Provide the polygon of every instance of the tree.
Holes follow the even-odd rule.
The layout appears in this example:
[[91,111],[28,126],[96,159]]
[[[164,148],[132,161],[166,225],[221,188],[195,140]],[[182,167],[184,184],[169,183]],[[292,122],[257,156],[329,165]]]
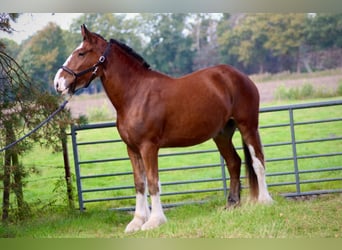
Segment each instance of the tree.
[[208,14],[198,13],[196,14],[190,15],[189,19],[192,20],[189,22],[190,26],[190,34],[192,38],[193,42],[192,46],[195,50],[193,62],[193,70],[195,70],[215,65],[219,63],[220,61],[218,50],[217,31],[218,19],[222,17],[218,14]]
[[[58,98],[47,93],[39,90],[36,85],[16,62],[13,58],[7,55],[4,51],[0,51],[0,126],[0,148],[13,142],[27,131],[31,130],[58,108]],[[65,111],[56,118],[26,139],[18,144],[9,149],[5,150],[3,166],[3,175],[0,176],[3,181],[3,197],[2,218],[4,222],[9,218],[10,198],[10,191],[13,190],[17,200],[18,218],[21,219],[29,212],[28,206],[24,201],[24,197],[23,190],[24,184],[23,180],[26,176],[25,168],[20,163],[19,156],[32,148],[35,143],[45,147],[49,147],[55,150],[60,150],[60,140],[62,136],[59,129],[64,127],[72,121],[70,117],[70,112]]]
[[161,72],[175,76],[179,76],[188,73],[192,71],[192,65],[194,50],[191,50],[192,40],[185,32],[186,28],[186,22],[187,14],[164,13],[162,14],[142,14],[140,18],[143,20],[142,31],[148,41],[143,53],[144,56],[152,66]]
[[[222,20],[218,27],[224,32],[220,33],[219,42],[222,47],[221,53],[230,54],[234,55],[239,62],[246,68],[255,71],[252,67],[258,65],[259,73],[263,72],[265,68],[273,72],[280,70],[300,70],[300,50],[305,38],[304,30],[304,26],[307,15],[301,13],[275,14],[240,14],[235,16],[231,16],[229,20]],[[283,68],[280,69],[275,62],[280,61]],[[292,67],[293,61],[296,67]],[[270,64],[274,68],[268,68]],[[228,30],[223,29],[228,26]],[[289,63],[285,64],[287,60]]]
[[342,14],[340,13],[335,14],[327,13],[319,13],[315,14],[308,15],[306,26],[305,24],[305,32],[306,36],[305,43],[310,46],[315,50],[330,48],[342,48]]
[[[37,82],[32,81],[30,77],[25,73],[23,69],[5,50],[4,45],[0,50],[0,135],[0,149],[13,142],[25,132],[34,128],[45,118],[58,108],[58,98],[40,90],[37,87]],[[17,219],[23,219],[30,211],[29,207],[24,198],[24,179],[27,173],[24,166],[20,162],[20,156],[25,152],[29,150],[37,143],[45,147],[49,147],[55,150],[60,150],[60,140],[64,138],[65,134],[64,128],[73,121],[70,116],[70,112],[64,110],[60,115],[25,140],[6,150],[3,156],[3,162],[1,165],[3,172],[0,177],[3,183],[2,216],[2,221],[7,222],[9,218],[11,205],[10,198],[11,190],[15,195],[17,203]],[[4,31],[8,32],[9,27]]]
[[138,36],[137,31],[141,24],[134,19],[127,19],[126,14],[106,13],[102,14],[99,13],[95,14],[84,14],[78,18],[72,23],[70,27],[70,31],[75,34],[78,34],[78,40],[81,41],[80,30],[80,25],[85,24],[91,31],[99,34],[108,40],[112,38],[118,40],[139,51],[141,48],[141,38]]
[[16,58],[20,51],[20,46],[14,41],[10,39],[5,38],[1,38],[3,39],[0,39],[0,45],[1,43],[4,49],[5,47],[7,52],[11,57]]
[[268,51],[264,46],[267,39],[267,35],[263,32],[260,26],[261,17],[256,14],[245,14],[241,15],[236,15],[230,23],[231,27],[226,33],[224,38],[228,40],[220,40],[222,45],[228,53],[235,55],[238,61],[243,64],[244,67],[248,69],[254,70],[258,69],[259,73],[263,73],[265,67]]
[[27,74],[31,76],[32,80],[40,84],[40,90],[46,90],[50,91],[52,87],[53,78],[56,72],[64,62],[67,56],[66,52],[66,48],[63,33],[60,27],[53,23],[49,23],[45,28],[39,31],[24,44],[22,49],[18,57],[18,62],[22,65],[23,69]]
[[[284,57],[289,56],[293,58],[296,63],[296,71],[300,73],[300,49],[304,41],[305,37],[304,31],[307,14],[303,13],[289,13],[285,14],[264,14],[264,17],[261,23],[262,29],[267,35],[267,39],[264,46],[265,48],[270,50],[274,56],[279,56]],[[291,71],[293,69],[288,66],[288,67]]]

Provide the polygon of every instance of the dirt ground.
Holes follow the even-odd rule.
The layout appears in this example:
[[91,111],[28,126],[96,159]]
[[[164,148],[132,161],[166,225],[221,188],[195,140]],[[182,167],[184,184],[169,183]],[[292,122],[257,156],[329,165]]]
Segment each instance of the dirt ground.
[[[261,104],[269,103],[276,100],[276,92],[279,87],[282,86],[289,88],[299,87],[303,85],[308,83],[312,85],[315,89],[323,89],[327,91],[336,91],[339,84],[342,80],[342,75],[335,75],[331,76],[325,76],[314,78],[307,79],[285,80],[263,82],[261,83],[256,82],[260,95],[261,100]],[[74,97],[71,99],[67,107],[69,107],[74,117],[76,117],[81,114],[87,115],[95,110],[99,110],[103,109],[108,112],[115,117],[115,110],[110,102],[104,93],[96,95],[91,95],[83,94],[82,96]]]

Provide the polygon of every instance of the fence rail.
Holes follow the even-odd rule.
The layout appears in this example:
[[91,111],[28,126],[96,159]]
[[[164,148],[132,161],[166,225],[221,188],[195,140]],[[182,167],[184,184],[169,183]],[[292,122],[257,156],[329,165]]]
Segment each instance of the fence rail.
[[[338,192],[342,192],[342,101],[337,100],[327,102],[311,103],[273,107],[260,108],[260,131],[264,144],[267,169],[267,180],[270,191],[286,196],[295,196]],[[132,173],[129,160],[124,149],[123,143],[119,138],[116,131],[116,123],[108,123],[71,126],[71,132],[79,205],[81,211],[85,210],[85,203],[108,201],[117,201],[119,205],[114,205],[116,210],[133,210],[135,197]],[[205,146],[200,146],[160,152],[159,157],[160,166],[159,170],[162,188],[167,190],[162,195],[164,206],[168,207],[195,202],[200,202],[206,199],[206,195],[201,196],[199,200],[196,200],[197,195],[215,192],[221,192],[226,196],[229,189],[227,185],[229,178],[224,161],[213,144]],[[109,128],[114,138],[98,138],[98,131],[94,139],[88,139],[87,133],[96,130],[103,131]],[[301,138],[301,134],[306,134],[309,129],[310,135],[317,131],[320,137]],[[91,158],[95,149],[99,156],[106,151],[113,152],[108,156],[101,156],[95,159]],[[274,142],[269,134],[273,134],[280,139]],[[237,150],[241,156],[242,146],[237,144]],[[107,186],[116,182],[118,186]],[[264,142],[264,137],[272,140]],[[322,127],[314,128],[317,124]],[[319,117],[314,117],[317,112]],[[185,198],[188,194],[192,197]],[[272,118],[263,117],[268,115]]]

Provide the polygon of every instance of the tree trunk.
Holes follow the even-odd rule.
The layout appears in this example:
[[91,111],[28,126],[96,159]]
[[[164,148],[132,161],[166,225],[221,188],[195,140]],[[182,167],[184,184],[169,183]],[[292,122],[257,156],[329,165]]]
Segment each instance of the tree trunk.
[[5,158],[4,165],[3,170],[4,168],[3,187],[3,196],[2,215],[2,221],[5,222],[7,221],[9,215],[10,199],[10,185],[11,169],[10,165],[11,163],[11,159],[10,155],[9,150],[6,150],[5,153]]
[[[4,188],[3,193],[2,221],[5,222],[9,219],[10,197],[10,193],[12,188],[17,198],[18,215],[19,219],[24,218],[28,208],[24,202],[23,187],[22,176],[23,178],[23,169],[19,163],[18,155],[13,148],[12,148],[5,151],[5,156],[4,173],[3,184]],[[12,126],[5,123],[6,137],[6,146],[15,140],[16,140],[15,134]],[[11,183],[11,179],[12,173],[14,181],[13,186]]]
[[296,58],[297,68],[296,66],[297,70],[297,73],[300,73],[301,71],[301,67],[300,63],[301,59],[300,54],[300,48],[298,48]]
[[18,212],[18,216],[20,220],[24,219],[26,214],[28,213],[28,207],[24,201],[23,186],[23,180],[22,182],[23,176],[23,171],[24,171],[22,166],[20,166],[18,158],[18,154],[13,152],[12,155],[12,167],[14,183],[13,184],[13,190],[16,196],[17,202]]
[[[9,149],[5,151],[4,161],[4,165],[3,170],[4,170],[3,183],[3,197],[2,216],[2,221],[5,222],[8,220],[9,214],[10,201],[11,179],[11,155],[12,149]],[[14,138],[13,139],[14,132],[12,126],[7,123],[5,123],[6,141],[6,145],[10,144]]]

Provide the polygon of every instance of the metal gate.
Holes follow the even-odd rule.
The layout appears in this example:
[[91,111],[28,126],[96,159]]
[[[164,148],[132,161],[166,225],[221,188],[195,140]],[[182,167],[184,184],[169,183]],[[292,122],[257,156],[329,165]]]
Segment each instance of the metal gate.
[[[260,132],[264,147],[267,173],[267,182],[271,193],[289,196],[342,192],[342,100],[324,102],[261,108],[260,113]],[[103,123],[77,126],[71,126],[71,132],[79,206],[83,212],[86,203],[115,201],[110,204],[114,209],[123,210],[134,210],[135,194],[131,166],[123,143],[116,130],[116,123]],[[208,142],[193,147],[170,149],[161,149],[159,156],[159,172],[162,189],[161,197],[164,207],[168,207],[195,202],[202,202],[218,193],[225,197],[229,189],[227,185],[229,179],[224,162],[213,142]],[[235,132],[234,143],[239,154],[243,160],[240,135]],[[243,185],[243,190],[249,188]],[[263,138],[270,138],[266,142]]]

